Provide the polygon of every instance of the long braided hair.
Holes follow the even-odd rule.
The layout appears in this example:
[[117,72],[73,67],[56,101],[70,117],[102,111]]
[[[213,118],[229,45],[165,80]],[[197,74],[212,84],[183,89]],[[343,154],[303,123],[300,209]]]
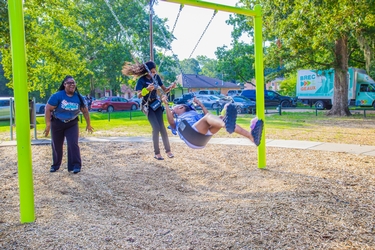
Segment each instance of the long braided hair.
[[[138,77],[142,76],[148,73],[148,72],[144,64],[142,63],[137,63],[133,64],[129,62],[125,62],[125,63],[121,72],[125,75],[129,76],[130,75],[134,75],[132,76]],[[145,63],[149,71],[150,70],[156,68],[156,64],[152,61],[149,61]]]
[[[65,88],[64,84],[68,79],[72,79],[74,80],[73,76],[67,75],[62,82],[58,90],[58,91],[65,90]],[[85,108],[86,106],[84,101],[80,93],[79,92],[77,87],[76,86],[75,91],[77,94],[80,100],[80,106],[81,108]]]

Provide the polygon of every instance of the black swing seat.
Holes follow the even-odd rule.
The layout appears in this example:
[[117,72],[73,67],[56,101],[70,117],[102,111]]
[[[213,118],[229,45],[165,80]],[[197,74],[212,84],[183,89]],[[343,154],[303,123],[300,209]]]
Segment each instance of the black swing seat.
[[179,133],[190,143],[196,146],[205,146],[208,142],[211,139],[212,135],[205,135],[198,132],[194,130],[186,120],[181,120],[183,121],[179,122],[178,129]]

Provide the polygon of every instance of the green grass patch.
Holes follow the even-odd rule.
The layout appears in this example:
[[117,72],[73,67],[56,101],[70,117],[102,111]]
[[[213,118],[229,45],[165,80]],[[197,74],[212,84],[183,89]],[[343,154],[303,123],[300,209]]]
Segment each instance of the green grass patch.
[[[91,124],[98,133],[100,130],[100,135],[105,135],[105,131],[118,131],[121,136],[143,136],[151,134],[151,127],[145,115],[140,111],[138,110],[130,112],[130,111],[106,113],[96,112],[91,112],[90,115]],[[361,114],[357,114],[347,117],[329,117],[325,115],[325,112],[319,111],[317,116],[313,109],[308,112],[291,112],[283,111],[281,116],[277,114],[267,115],[265,118],[266,122],[265,124],[268,129],[305,129],[307,130],[322,124],[327,124],[327,121],[342,122],[359,122],[365,120],[375,119],[375,114],[369,112],[366,118]],[[237,123],[244,128],[248,128],[250,124],[250,120],[255,116],[250,114],[240,114],[237,119]],[[42,133],[45,128],[45,121],[43,116],[38,116],[36,120],[38,133]],[[0,121],[0,132],[10,132],[10,123],[8,119],[4,121]],[[79,115],[80,120],[79,125],[81,130],[85,131],[86,123],[82,115]],[[168,126],[166,115],[164,115],[165,125]],[[211,112],[216,115],[216,110]]]

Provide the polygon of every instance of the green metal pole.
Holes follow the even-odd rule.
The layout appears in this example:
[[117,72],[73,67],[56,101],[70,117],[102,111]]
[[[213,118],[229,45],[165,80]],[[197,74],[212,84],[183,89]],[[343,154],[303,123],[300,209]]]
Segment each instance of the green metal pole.
[[32,164],[31,151],[30,128],[29,99],[28,101],[27,82],[26,53],[25,44],[24,22],[23,13],[23,0],[9,0],[8,4],[12,56],[12,69],[14,86],[15,104],[16,130],[17,143],[18,163],[19,192],[20,194],[20,211],[21,223],[29,223],[35,221],[34,210],[34,194],[33,187]]
[[224,11],[227,12],[240,14],[248,16],[256,16],[256,11],[255,11],[248,9],[230,6],[228,6],[220,4],[208,2],[196,0],[160,0],[162,1],[175,3],[184,4],[192,6],[205,8],[212,9],[220,11]]
[[[254,10],[250,10],[248,9],[207,2],[202,1],[198,0],[160,0],[162,1],[176,3],[193,6],[217,10],[218,11],[224,11],[232,13],[240,14],[254,17],[254,28],[255,32],[254,36],[255,46],[255,50],[256,92],[256,110],[258,118],[265,121],[264,96],[264,79],[263,56],[263,49],[262,26],[262,9],[260,5],[255,6]],[[262,136],[261,144],[258,147],[258,168],[265,168],[266,166],[265,134],[265,130],[264,129]]]
[[[263,49],[262,26],[262,9],[260,5],[256,5],[254,9],[257,13],[254,19],[254,27],[255,33],[254,31],[255,51],[255,66],[256,88],[256,107],[257,117],[265,122],[265,114],[264,109],[265,105],[264,98],[264,79],[263,56]],[[258,168],[266,168],[266,161],[265,138],[265,128],[263,131],[261,143],[258,147]]]

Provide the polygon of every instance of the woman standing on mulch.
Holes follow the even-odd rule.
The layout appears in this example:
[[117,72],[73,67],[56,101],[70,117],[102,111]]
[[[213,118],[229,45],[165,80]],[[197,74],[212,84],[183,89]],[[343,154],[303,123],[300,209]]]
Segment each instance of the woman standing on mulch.
[[51,131],[53,163],[50,169],[50,172],[56,172],[60,167],[62,161],[64,140],[66,137],[68,152],[68,171],[71,171],[75,174],[81,172],[81,160],[80,149],[78,143],[79,133],[78,116],[81,111],[86,121],[86,131],[92,133],[93,129],[90,124],[90,118],[86,102],[77,89],[75,79],[71,76],[66,76],[57,92],[50,97],[45,108],[45,117],[46,127],[43,135],[48,136],[50,129]]
[[154,158],[158,160],[164,160],[160,153],[159,140],[159,132],[161,135],[166,154],[169,158],[173,158],[174,156],[171,151],[170,145],[166,128],[164,124],[163,113],[163,108],[159,97],[157,93],[158,86],[166,93],[170,92],[176,85],[176,82],[167,88],[163,84],[160,76],[156,74],[156,65],[152,60],[143,64],[137,63],[133,64],[126,62],[122,70],[123,75],[132,75],[139,78],[137,82],[135,90],[138,92],[138,98],[142,98],[142,109],[146,106],[148,110],[144,111],[152,127],[152,136],[154,151]]

